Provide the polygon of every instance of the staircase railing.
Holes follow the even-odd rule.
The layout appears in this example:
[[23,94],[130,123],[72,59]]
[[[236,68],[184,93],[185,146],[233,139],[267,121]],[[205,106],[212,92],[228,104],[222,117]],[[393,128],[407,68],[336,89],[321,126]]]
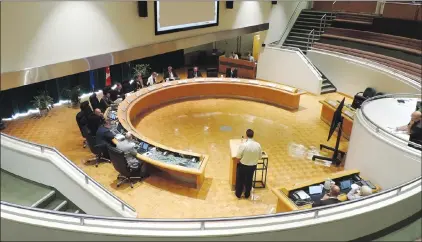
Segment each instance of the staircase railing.
[[306,51],[309,50],[312,45],[313,45],[315,37],[315,32],[313,28],[309,33],[308,36],[307,42]]
[[326,26],[327,14],[325,14],[321,17],[320,21],[319,30],[319,36],[321,36],[322,31],[324,31]]

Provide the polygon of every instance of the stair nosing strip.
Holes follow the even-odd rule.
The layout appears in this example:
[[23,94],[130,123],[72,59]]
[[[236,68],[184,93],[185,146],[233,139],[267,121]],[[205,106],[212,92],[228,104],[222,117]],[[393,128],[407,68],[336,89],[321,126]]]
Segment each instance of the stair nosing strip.
[[52,196],[55,195],[55,190],[53,190],[51,191],[44,196],[33,204],[32,203],[31,207],[34,208],[40,205],[41,203],[45,201]]

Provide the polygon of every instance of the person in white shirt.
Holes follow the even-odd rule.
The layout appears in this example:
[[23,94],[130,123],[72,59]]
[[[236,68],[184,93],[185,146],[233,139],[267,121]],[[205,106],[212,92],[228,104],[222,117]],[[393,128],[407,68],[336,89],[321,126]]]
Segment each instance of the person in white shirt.
[[237,167],[236,182],[236,190],[235,194],[239,199],[244,191],[245,198],[249,198],[252,186],[253,179],[253,175],[255,171],[257,164],[258,160],[262,159],[262,154],[261,145],[253,139],[254,131],[249,128],[246,132],[247,140],[240,145],[235,159],[238,163]]
[[151,86],[155,84],[156,84],[156,79],[158,75],[156,72],[153,72],[150,77],[149,77],[147,82],[147,86]]
[[232,52],[231,57],[231,58],[235,59],[239,59],[238,55],[234,52]]
[[248,59],[250,62],[254,62],[255,61],[253,56],[252,56],[250,52],[248,54]]
[[356,184],[352,184],[351,189],[348,193],[347,196],[348,200],[353,200],[358,199],[364,196],[367,196],[372,194],[372,190],[369,186],[363,185],[361,188],[360,186]]

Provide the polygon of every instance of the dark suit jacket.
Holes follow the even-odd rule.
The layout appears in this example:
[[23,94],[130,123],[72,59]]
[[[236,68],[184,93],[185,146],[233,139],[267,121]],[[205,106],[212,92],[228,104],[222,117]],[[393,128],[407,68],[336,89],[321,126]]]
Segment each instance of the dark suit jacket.
[[[195,76],[194,71],[190,71],[189,73],[188,71],[188,78],[194,78]],[[202,77],[202,75],[200,71],[197,71],[197,77]]]
[[101,117],[93,113],[88,116],[88,128],[91,134],[96,134],[98,129],[104,122],[104,118]]
[[103,97],[100,101],[98,109],[99,107],[100,109],[104,114],[105,111],[111,104],[112,103],[111,100],[108,99]]
[[238,77],[237,73],[237,69],[234,69],[233,72],[234,73],[232,73],[230,68],[227,68],[226,71],[226,77],[238,78],[236,77]]
[[96,145],[108,145],[112,144],[112,139],[114,138],[114,134],[107,128],[102,125],[98,128],[98,129],[96,133]]
[[331,198],[324,200],[320,200],[313,203],[312,207],[318,207],[328,205],[335,204],[340,202],[341,201],[336,198]]
[[116,89],[112,90],[110,92],[110,98],[112,102],[113,100],[113,102],[119,98],[122,97],[123,99],[122,94],[123,96],[123,92],[122,90],[120,91]]
[[[170,78],[170,73],[167,71],[165,71],[164,74],[164,79]],[[177,79],[179,78],[177,74],[173,71],[172,70],[173,76],[176,80]]]

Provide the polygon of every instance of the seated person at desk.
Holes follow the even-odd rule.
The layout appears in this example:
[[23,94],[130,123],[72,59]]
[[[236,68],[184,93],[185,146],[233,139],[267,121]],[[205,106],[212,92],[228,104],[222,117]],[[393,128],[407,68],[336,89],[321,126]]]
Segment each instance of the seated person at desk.
[[103,96],[100,101],[99,107],[102,112],[106,112],[105,111],[112,103],[111,99],[110,98],[110,89],[109,87],[105,87],[104,89],[103,87]]
[[340,202],[340,201],[337,197],[340,193],[340,188],[336,185],[332,185],[329,193],[324,195],[319,201],[315,201],[312,206],[313,207],[317,207],[327,205],[335,204]]
[[179,79],[178,75],[172,70],[172,66],[169,66],[167,71],[164,74],[164,78],[166,81],[170,81],[177,80]]
[[353,200],[358,199],[362,197],[367,196],[372,194],[372,190],[369,186],[363,185],[361,188],[360,186],[356,184],[352,184],[351,189],[348,193],[347,196],[348,200]]
[[226,71],[226,77],[229,78],[237,78],[238,74],[237,76],[237,69],[233,67],[229,68],[227,68]]
[[93,113],[91,113],[88,117],[87,124],[88,122],[88,128],[91,134],[94,135],[96,134],[98,129],[104,122],[105,121],[104,116],[100,109],[96,108]]
[[156,72],[153,72],[150,77],[149,77],[147,82],[146,84],[147,86],[151,86],[157,83],[156,79],[158,75]]
[[188,78],[191,78],[202,77],[202,75],[200,71],[199,72],[198,67],[195,66],[193,69],[193,71],[188,73]]
[[108,153],[107,145],[111,145],[113,144],[112,141],[114,139],[115,135],[110,131],[111,126],[109,121],[107,121],[99,127],[96,133],[96,145],[104,145],[102,148],[103,154],[106,159],[110,159],[110,157]]
[[143,178],[147,176],[146,167],[147,167],[145,163],[146,162],[136,159],[137,151],[135,147],[136,145],[133,141],[133,137],[131,133],[127,132],[125,136],[125,140],[121,141],[117,143],[116,148],[120,150],[125,153],[125,157],[129,167],[135,170],[140,168],[141,173],[141,177]]
[[253,56],[252,56],[250,52],[248,52],[247,59],[248,57],[248,61],[253,62],[255,62],[255,60]]
[[234,52],[232,52],[230,58],[235,59],[239,59],[238,55]]
[[110,98],[112,102],[113,100],[113,102],[119,98],[123,98],[124,92],[123,94],[122,87],[121,83],[116,83],[116,87],[115,89],[110,91]]
[[[396,128],[397,131],[405,131],[410,135],[409,140],[410,141],[422,145],[422,114],[420,111],[416,111],[411,114],[411,119],[409,123],[409,124],[399,127]],[[421,149],[410,144],[408,145],[416,149]]]

